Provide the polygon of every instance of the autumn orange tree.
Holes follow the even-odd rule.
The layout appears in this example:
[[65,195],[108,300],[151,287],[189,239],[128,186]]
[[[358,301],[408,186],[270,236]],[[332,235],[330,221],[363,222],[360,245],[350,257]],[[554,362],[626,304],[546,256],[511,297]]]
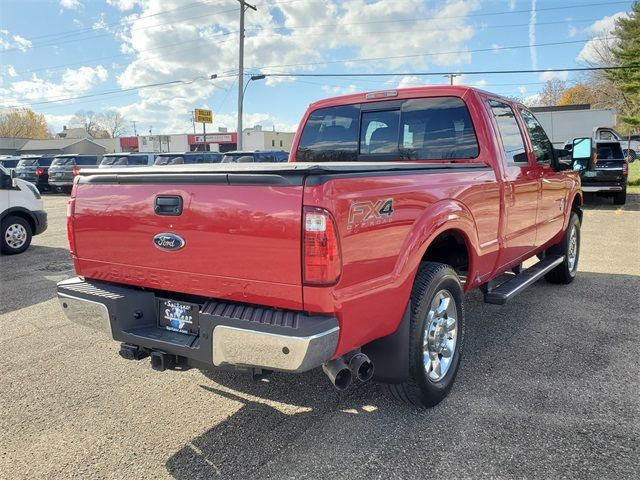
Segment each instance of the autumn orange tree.
[[52,137],[45,119],[43,115],[35,112],[27,108],[12,108],[4,111],[0,111],[0,137],[14,137],[34,139],[46,139]]

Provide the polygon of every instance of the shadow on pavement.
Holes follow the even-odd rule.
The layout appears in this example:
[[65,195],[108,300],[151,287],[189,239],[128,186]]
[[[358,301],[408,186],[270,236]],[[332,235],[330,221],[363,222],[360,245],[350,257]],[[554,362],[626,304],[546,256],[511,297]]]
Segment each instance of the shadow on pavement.
[[[394,402],[377,384],[359,384],[342,393],[335,392],[319,369],[299,375],[274,374],[265,381],[253,381],[247,375],[219,371],[203,372],[209,382],[201,386],[213,395],[239,403],[239,409],[225,420],[217,422],[166,461],[167,470],[176,479],[227,478],[424,478],[427,470],[433,478],[600,476],[611,478],[633,476],[637,458],[635,447],[640,409],[637,404],[638,385],[637,368],[640,276],[580,272],[573,284],[561,286],[540,282],[503,307],[484,304],[478,291],[467,296],[467,337],[464,360],[451,396],[431,410],[419,410]],[[206,415],[207,405],[194,415]]]
[[628,194],[625,205],[617,205],[613,204],[613,198],[609,196],[602,196],[595,193],[584,193],[584,201],[583,210],[611,210],[636,211],[640,211],[640,194]]
[[0,314],[30,306],[54,298],[56,294],[56,282],[69,277],[73,274],[73,266],[68,249],[32,245],[24,252],[17,255],[0,255]]

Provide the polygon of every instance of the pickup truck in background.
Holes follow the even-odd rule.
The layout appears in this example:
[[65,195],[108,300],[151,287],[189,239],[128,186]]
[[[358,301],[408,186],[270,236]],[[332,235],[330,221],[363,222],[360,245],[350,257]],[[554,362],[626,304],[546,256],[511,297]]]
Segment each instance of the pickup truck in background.
[[[385,382],[394,396],[419,406],[434,406],[447,395],[456,377],[465,341],[464,293],[480,287],[487,303],[503,304],[543,276],[550,282],[567,285],[575,278],[579,257],[582,196],[579,175],[563,164],[536,118],[521,104],[473,88],[456,86],[403,89],[348,95],[311,104],[298,128],[288,164],[233,163],[82,171],[72,190],[67,221],[70,248],[77,277],[58,283],[58,298],[69,320],[104,331],[120,344],[120,356],[137,361],[150,355],[152,368],[235,368],[261,375],[270,371],[301,372],[321,366],[336,388],[345,388],[355,379]],[[523,261],[538,257],[538,262],[524,270]]]
[[614,205],[624,205],[626,202],[629,165],[619,141],[600,141],[593,142],[595,151],[592,157],[580,162],[573,162],[573,167],[580,175],[583,192],[590,192],[613,197]]

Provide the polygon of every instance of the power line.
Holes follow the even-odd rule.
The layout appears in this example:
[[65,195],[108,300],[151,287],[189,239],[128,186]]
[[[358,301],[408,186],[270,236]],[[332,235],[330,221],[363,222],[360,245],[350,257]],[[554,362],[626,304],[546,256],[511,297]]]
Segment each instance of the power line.
[[[312,25],[293,27],[281,26],[283,27],[273,27],[257,28],[250,31],[277,30],[299,30],[309,28],[316,28],[329,26],[342,26],[372,24],[389,23],[416,22],[435,20],[439,21],[449,19],[503,15],[523,13],[531,13],[531,9],[526,10],[521,10],[481,13],[470,13],[465,15],[443,16],[424,16],[419,18],[401,19],[392,19],[376,20],[361,22],[341,23],[318,25]],[[594,3],[537,8],[536,12],[562,10],[621,4],[628,4],[628,1],[614,1],[612,2],[600,2]],[[184,18],[180,20],[145,26],[131,29],[130,31],[135,31],[167,25],[173,25],[178,22],[217,15],[232,12],[239,9],[230,9],[216,12],[209,14]],[[108,36],[109,32],[67,41],[38,44],[31,47],[31,49],[64,44],[79,40],[87,40],[99,37]],[[289,0],[289,1],[267,4],[266,6],[271,7],[283,4],[295,3],[303,0]],[[5,49],[4,53],[20,50],[16,47]],[[69,36],[76,33],[70,31]],[[80,32],[83,33],[93,33],[91,32]]]
[[[452,72],[441,71],[439,72],[405,72],[383,73],[343,73],[339,74],[331,73],[266,73],[266,77],[378,77],[401,76],[442,76],[447,75]],[[460,71],[455,73],[463,75],[478,75],[501,74],[516,74],[535,73],[558,72],[604,71],[609,70],[629,70],[640,69],[640,65],[634,66],[589,67],[573,68],[528,69],[530,70],[505,70],[483,71]]]
[[[584,43],[590,41],[590,39],[583,39],[570,41],[541,43],[537,44],[531,44],[511,46],[497,46],[479,49],[454,51],[436,52],[417,54],[377,57],[344,59],[340,60],[290,64],[271,65],[250,67],[255,70],[261,70],[275,68],[303,66],[312,66],[347,63],[362,62],[408,58],[424,57],[429,56],[448,55],[487,52],[506,50],[527,49],[533,47],[540,47]],[[598,37],[603,40],[611,37]]]
[[[92,64],[101,61],[130,56],[136,54],[144,53],[196,42],[203,42],[202,37],[197,39],[189,40],[182,42],[175,42],[151,48],[140,50],[130,53],[125,53],[90,59]],[[16,75],[21,75],[44,71],[50,72],[59,70],[74,66],[88,66],[86,61],[80,61],[71,63],[33,69],[18,71]],[[363,32],[354,36],[365,36],[373,34],[402,33],[406,31],[402,30],[396,30],[394,31],[387,31]],[[528,23],[524,24],[496,25],[489,26],[493,29],[498,28],[507,28],[528,26]],[[564,24],[568,22],[564,19],[563,21],[543,22],[538,22],[537,26],[544,25]],[[239,31],[231,31],[229,32],[214,35],[209,38],[214,38],[231,35],[235,35]],[[304,36],[321,36],[327,34],[324,33],[320,34],[286,35],[286,38]],[[590,23],[600,19],[586,19],[584,20],[572,20],[572,23]],[[199,49],[201,45],[197,47],[177,50],[171,53],[182,52],[186,52]],[[231,39],[211,44],[207,44],[208,46],[221,45],[229,42]],[[163,58],[163,54],[145,58],[148,59]],[[441,31],[450,30],[450,28],[444,28],[440,29],[431,29],[431,31]],[[283,35],[277,34],[264,36],[279,37]]]

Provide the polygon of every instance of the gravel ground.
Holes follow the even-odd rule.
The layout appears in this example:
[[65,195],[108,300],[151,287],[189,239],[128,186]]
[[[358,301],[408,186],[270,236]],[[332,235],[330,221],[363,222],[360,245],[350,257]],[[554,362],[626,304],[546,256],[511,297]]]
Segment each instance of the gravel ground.
[[365,384],[337,394],[319,370],[296,376],[277,374],[257,383],[240,374],[196,371],[159,373],[151,370],[147,361],[129,363],[117,355],[118,345],[95,332],[68,323],[54,298],[56,281],[72,275],[66,244],[64,196],[45,196],[50,225],[27,252],[18,256],[0,258],[0,343],[2,354],[0,381],[0,478],[212,478],[370,478],[640,478],[640,373],[637,360],[640,353],[640,197],[634,195],[623,209],[612,207],[611,201],[589,196],[584,218],[580,272],[574,284],[561,288],[541,281],[504,307],[485,305],[477,291],[467,297],[467,344],[463,364],[451,396],[433,410],[418,411],[390,400],[379,385]]

